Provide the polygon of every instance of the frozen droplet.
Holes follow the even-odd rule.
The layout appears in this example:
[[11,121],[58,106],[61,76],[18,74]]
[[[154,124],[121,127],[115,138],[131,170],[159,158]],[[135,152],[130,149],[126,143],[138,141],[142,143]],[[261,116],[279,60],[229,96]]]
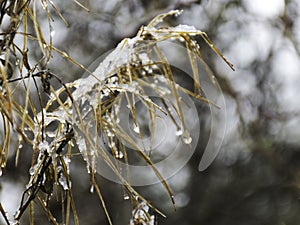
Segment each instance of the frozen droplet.
[[164,20],[160,18],[155,21],[158,23],[162,23],[163,21]]
[[103,92],[102,90],[101,98],[103,98],[109,96],[110,92],[108,90],[104,90]]
[[71,162],[71,158],[69,156],[65,156],[63,157],[65,162],[65,163],[69,164]]
[[95,155],[95,153],[94,149],[92,149],[89,151],[89,155],[92,157],[96,156]]
[[29,174],[32,176],[34,173],[34,168],[32,166],[29,170]]
[[174,10],[175,15],[174,13],[175,17],[177,17],[183,13],[183,10]]
[[[15,218],[19,217],[20,211],[21,210],[17,210],[14,215],[14,219]],[[11,223],[14,225],[20,224],[17,222],[19,221],[14,221],[17,223]],[[11,224],[10,222],[9,224]]]
[[65,156],[63,157],[66,165],[67,170],[67,174],[71,173],[70,172],[70,164],[71,160],[69,156]]
[[46,135],[51,138],[52,136],[52,138],[55,137],[56,137],[57,133],[56,132],[52,132],[48,131],[47,133],[46,131]]
[[135,133],[140,133],[140,129],[138,125],[134,124],[134,128],[133,129]]
[[161,88],[160,91],[161,96],[165,96],[171,94],[171,91],[167,88]]
[[[88,174],[91,174],[91,169],[88,163],[86,163],[86,166]],[[85,160],[86,162],[86,159]]]
[[120,105],[119,104],[115,104],[114,107],[116,115],[118,113],[120,109]]
[[54,37],[55,33],[56,33],[54,29],[52,29],[50,33],[51,37]]
[[185,39],[183,37],[179,37],[178,41],[179,40],[181,42],[185,42]]
[[183,133],[182,129],[177,129],[176,134],[176,136],[181,136]]
[[133,92],[137,91],[136,86],[135,87],[136,83],[131,83],[133,84],[129,85],[128,84],[127,91],[132,92]]
[[29,173],[32,177],[34,174],[36,169],[36,165],[32,166],[29,170]]
[[114,144],[116,143],[112,141],[108,143],[108,145],[110,148],[114,148],[116,145]]
[[108,137],[112,137],[112,133],[108,130],[107,129],[106,134]]
[[65,176],[61,175],[58,180],[60,185],[62,186],[64,190],[68,190],[69,188],[68,189],[68,184],[67,180]]
[[191,144],[192,140],[192,136],[191,138],[188,134],[188,136],[183,138],[183,142],[186,144]]
[[94,193],[94,185],[91,185],[90,189],[90,193]]
[[123,152],[121,151],[116,151],[115,156],[117,159],[122,159],[124,156]]
[[149,211],[149,207],[145,202],[141,202],[133,209],[132,213],[132,217],[130,221],[130,223],[131,225],[136,224],[143,224],[154,225],[155,223],[155,216],[150,214]]
[[48,142],[44,141],[45,142],[41,142],[38,146],[38,147],[41,152],[46,151],[49,153],[50,153],[50,147]]
[[124,200],[129,200],[130,197],[129,196],[127,193],[124,193]]

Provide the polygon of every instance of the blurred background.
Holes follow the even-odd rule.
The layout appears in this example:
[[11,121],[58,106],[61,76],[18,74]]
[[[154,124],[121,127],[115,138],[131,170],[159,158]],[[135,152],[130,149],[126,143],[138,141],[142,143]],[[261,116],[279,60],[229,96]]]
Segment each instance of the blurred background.
[[[277,225],[298,225],[300,220],[300,99],[298,95],[300,86],[300,0],[220,0],[216,1],[160,0],[156,1],[140,0],[112,0],[108,1],[96,0],[79,1],[91,10],[88,12],[79,7],[72,1],[53,1],[69,24],[67,28],[58,16],[54,16],[53,31],[53,45],[67,53],[85,66],[89,66],[98,56],[115,47],[123,38],[135,36],[140,26],[147,23],[156,15],[174,9],[184,9],[184,13],[180,16],[167,21],[172,25],[182,24],[193,25],[198,29],[205,31],[220,50],[235,66],[235,73],[203,43],[202,52],[205,59],[214,72],[223,91],[226,100],[227,118],[227,130],[221,151],[214,162],[206,171],[198,172],[198,166],[209,137],[209,126],[204,122],[210,120],[209,113],[202,113],[199,108],[199,117],[203,124],[197,149],[188,164],[177,174],[168,180],[175,196],[177,207],[176,212],[165,190],[160,184],[137,188],[143,195],[166,214],[167,218],[158,216],[157,221],[159,225],[179,224],[184,225],[252,225],[256,224]],[[108,224],[97,195],[90,193],[89,177],[86,173],[84,161],[77,159],[71,166],[71,175],[73,182],[73,192],[81,224]],[[26,151],[22,151],[22,161],[18,168],[14,168],[14,157],[11,158],[1,182],[0,200],[11,216],[19,206],[22,193],[29,177],[24,171],[28,171],[30,167],[30,158],[26,161]],[[123,187],[97,176],[114,225],[128,224],[131,214],[130,202],[124,199]],[[69,62],[55,54],[49,66],[51,70],[63,77],[63,82],[70,82],[82,76],[83,72]],[[48,224],[47,215],[41,211],[36,212],[36,224]],[[59,215],[62,210],[53,203],[51,209]],[[31,49],[31,56],[39,58],[41,54]],[[47,18],[41,17],[39,22],[48,26]],[[22,224],[29,222],[25,218]]]

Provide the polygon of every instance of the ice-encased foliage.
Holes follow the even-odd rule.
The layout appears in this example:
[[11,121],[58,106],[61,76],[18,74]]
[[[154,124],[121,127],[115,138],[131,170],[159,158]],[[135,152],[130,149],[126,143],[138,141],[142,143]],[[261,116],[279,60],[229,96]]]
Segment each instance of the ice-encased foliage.
[[[144,135],[139,121],[135,103],[140,101],[147,110],[150,127],[155,127],[155,118],[158,113],[162,113],[171,117],[175,127],[174,136],[182,139],[185,144],[190,144],[193,140],[186,126],[179,90],[203,101],[208,102],[201,94],[201,90],[196,60],[200,60],[213,82],[215,78],[202,58],[199,45],[192,37],[197,35],[201,36],[210,47],[232,68],[231,64],[226,60],[214,46],[205,33],[192,26],[180,25],[174,27],[160,26],[168,16],[178,16],[182,11],[174,10],[168,13],[157,16],[146,26],[142,26],[136,37],[124,39],[99,65],[95,71],[85,71],[89,75],[71,83],[63,84],[60,79],[49,71],[43,71],[39,73],[46,92],[50,93],[50,98],[45,107],[33,118],[26,118],[27,129],[33,133],[33,139],[28,141],[33,146],[33,156],[32,165],[29,171],[31,177],[23,196],[20,207],[14,218],[18,221],[31,202],[35,199],[40,190],[46,194],[46,201],[41,201],[42,206],[50,214],[47,203],[54,191],[53,186],[59,187],[68,193],[68,204],[71,204],[76,222],[76,211],[73,207],[71,190],[70,165],[74,149],[78,148],[86,163],[88,172],[91,178],[92,189],[96,191],[100,198],[109,221],[111,223],[99,188],[94,176],[97,169],[97,161],[100,157],[108,166],[123,185],[128,195],[137,206],[134,208],[131,223],[138,221],[144,224],[154,224],[154,216],[148,213],[149,207],[153,208],[157,213],[162,214],[140,195],[135,190],[130,183],[130,175],[118,167],[118,160],[129,164],[128,148],[135,149],[138,155],[153,171],[165,188],[173,201],[173,195],[164,178],[152,162],[151,153],[151,144],[146,145],[141,141],[140,145],[129,136],[120,124],[120,118],[124,103],[128,110],[133,126],[133,130],[142,141]],[[174,41],[183,45],[188,53],[193,74],[194,90],[190,92],[175,82],[171,66],[158,44],[166,41]],[[60,89],[54,90],[49,81],[54,77],[63,85]],[[149,91],[159,98],[163,104],[158,104],[149,95]],[[20,139],[30,139],[25,132],[20,132]],[[63,101],[61,95],[67,95],[67,99]],[[150,137],[154,138],[153,130],[150,130]],[[50,217],[51,221],[55,224],[57,219]],[[22,120],[28,116],[24,112]],[[64,52],[63,56],[70,59]],[[7,116],[2,110],[2,115]]]
[[[117,97],[120,93],[129,94],[138,98],[148,106],[150,111],[161,110],[165,110],[153,102],[145,93],[144,88],[154,88],[161,97],[160,87],[152,84],[151,86],[142,79],[148,76],[157,77],[165,76],[169,93],[176,97],[177,90],[172,80],[172,75],[164,71],[168,70],[168,62],[161,56],[154,55],[153,51],[160,51],[156,44],[170,38],[175,39],[179,39],[183,36],[194,35],[200,32],[193,27],[180,25],[176,27],[168,28],[158,28],[154,26],[168,15],[177,15],[181,12],[176,10],[161,16],[151,22],[149,26],[142,27],[140,31],[136,37],[129,39],[124,39],[104,60],[97,68],[96,70],[87,77],[79,79],[70,84],[66,84],[67,87],[75,89],[72,93],[72,97],[61,106],[55,110],[50,112],[40,112],[37,123],[46,127],[55,120],[59,122],[61,127],[66,122],[74,128],[75,136],[75,140],[79,148],[88,164],[88,170],[95,170],[95,158],[101,154],[101,148],[97,140],[99,132],[107,138],[110,146],[114,146],[114,137],[118,129],[117,106],[119,103]],[[51,94],[52,98],[49,102],[49,105],[56,101],[62,90],[58,90],[55,94]],[[40,138],[42,127],[38,127],[40,132],[35,132],[36,136],[35,139],[37,144]],[[55,139],[60,136],[62,132],[57,132]],[[180,105],[178,103],[176,111],[180,112]],[[46,132],[46,136],[51,136],[52,132]],[[154,57],[162,57],[158,60],[153,60]],[[134,107],[128,101],[129,107]],[[183,114],[179,117],[183,120]],[[111,151],[116,151],[112,147]],[[183,126],[183,130],[187,131]]]

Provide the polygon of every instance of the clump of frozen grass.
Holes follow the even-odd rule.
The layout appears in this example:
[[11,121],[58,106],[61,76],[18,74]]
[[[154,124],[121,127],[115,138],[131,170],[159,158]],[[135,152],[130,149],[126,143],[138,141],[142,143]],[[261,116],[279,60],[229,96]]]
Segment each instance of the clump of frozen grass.
[[[111,169],[119,179],[127,193],[126,198],[130,198],[133,205],[131,224],[154,224],[154,215],[149,214],[150,207],[159,214],[164,215],[135,190],[130,183],[129,175],[118,167],[118,160],[128,164],[128,157],[126,143],[136,149],[139,156],[151,168],[165,188],[174,204],[174,197],[166,181],[152,162],[148,149],[144,149],[136,144],[120,125],[120,105],[125,101],[135,125],[134,131],[143,139],[137,120],[137,113],[134,103],[137,99],[144,104],[148,111],[150,120],[154,118],[158,111],[168,114],[170,109],[156,104],[147,94],[146,89],[151,89],[164,101],[170,100],[165,96],[172,96],[172,106],[180,121],[173,121],[187,145],[192,141],[184,122],[184,117],[178,92],[182,91],[205,102],[210,103],[201,94],[201,89],[196,61],[200,60],[214,84],[215,78],[202,57],[198,43],[192,37],[201,36],[210,47],[233,69],[231,65],[212,43],[204,32],[197,30],[194,26],[180,25],[173,27],[160,26],[166,17],[179,15],[182,11],[174,10],[156,17],[146,26],[141,27],[136,37],[124,39],[104,60],[93,72],[89,71],[65,53],[55,48],[51,41],[46,43],[36,17],[36,9],[34,5],[33,13],[26,3],[22,8],[18,8],[20,12],[31,13],[39,45],[43,54],[43,59],[38,63],[48,64],[52,51],[56,51],[71,62],[88,72],[89,76],[77,80],[71,83],[64,84],[57,75],[48,70],[36,71],[39,64],[34,67],[30,67],[27,59],[26,47],[22,52],[20,70],[20,78],[11,81],[5,74],[7,69],[1,74],[0,110],[4,125],[4,135],[0,158],[1,168],[5,168],[7,159],[12,128],[18,135],[18,150],[16,156],[17,163],[21,144],[25,142],[32,146],[32,165],[29,171],[30,179],[21,200],[20,207],[15,216],[15,220],[19,221],[25,211],[29,208],[31,221],[33,218],[33,200],[37,199],[53,224],[58,224],[47,205],[54,191],[60,189],[66,191],[67,201],[67,208],[62,223],[68,224],[72,210],[75,224],[79,224],[72,192],[72,184],[70,174],[70,165],[74,151],[77,147],[86,162],[87,171],[90,175],[91,191],[96,192],[100,199],[110,224],[112,224],[97,182],[95,176],[97,169],[97,158],[101,158]],[[157,44],[168,40],[177,41],[185,46],[188,52],[194,80],[194,92],[185,89],[175,82],[171,66],[161,50]],[[35,79],[40,79],[45,93],[49,93],[49,100],[39,113],[38,106],[33,105],[29,90],[30,82],[25,82],[33,79],[41,105],[41,93]],[[22,82],[25,87],[24,99],[20,103],[14,101],[15,93],[9,83]],[[54,90],[51,83],[54,78],[63,85],[59,90]],[[31,37],[26,35],[27,21],[22,21],[24,25],[24,41]],[[44,1],[43,6],[49,18],[51,18],[47,5]],[[149,78],[159,79],[161,82],[150,82]],[[67,93],[67,100],[62,100],[61,95]],[[1,205],[1,213],[7,221],[4,211]],[[27,113],[28,108],[33,112],[33,117]],[[19,26],[14,26],[12,32],[17,30]],[[24,75],[23,68],[27,69],[28,73]],[[110,151],[106,151],[105,143]],[[5,55],[11,54],[7,50]],[[149,121],[154,125],[154,121]],[[50,5],[58,12],[55,7]]]

